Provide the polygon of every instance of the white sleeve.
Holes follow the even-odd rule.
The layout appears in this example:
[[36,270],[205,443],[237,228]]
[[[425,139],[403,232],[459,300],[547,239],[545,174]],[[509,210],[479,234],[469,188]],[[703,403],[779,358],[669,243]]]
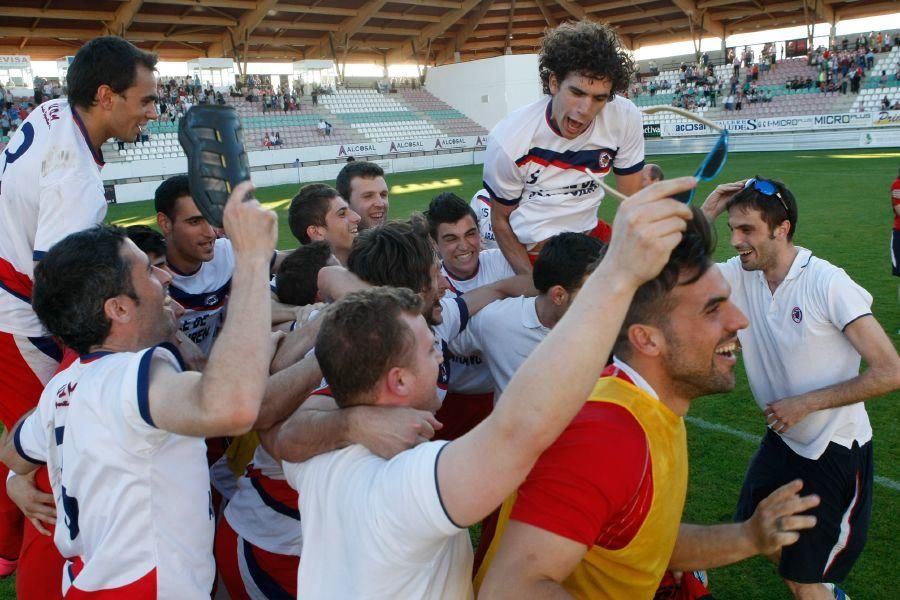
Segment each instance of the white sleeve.
[[499,248],[493,248],[482,251],[479,256],[482,266],[491,274],[485,284],[488,284],[517,275],[502,252]]
[[91,227],[103,221],[106,214],[107,206],[102,185],[96,177],[77,176],[64,179],[40,190],[40,205],[37,228],[35,236],[33,260],[41,260],[46,252],[55,244],[69,234]]
[[735,257],[733,258],[721,263],[717,263],[720,272],[731,288],[733,294],[740,282],[742,268],[739,262],[739,257]]
[[36,410],[25,419],[14,432],[14,443],[17,453],[24,459],[35,464],[44,464],[48,460],[50,439],[49,432],[53,424],[47,420],[48,414],[46,402],[40,401]]
[[468,356],[482,351],[480,344],[480,337],[477,333],[479,321],[479,313],[472,318],[467,325],[467,327],[448,343],[449,350],[456,356]]
[[871,307],[872,297],[866,290],[854,282],[843,269],[836,269],[830,277],[824,279],[824,286],[822,290],[824,305],[824,313],[831,323],[841,330],[845,329],[847,325],[861,317],[872,313]]
[[[640,111],[631,105],[622,115],[624,120],[621,124],[622,130],[620,134],[619,144],[616,155],[613,161],[613,172],[617,175],[626,175],[635,173],[643,169],[645,154],[644,148],[643,127]],[[623,97],[613,101],[614,102],[621,100],[627,102]]]
[[445,297],[440,300],[442,311],[442,323],[433,327],[436,335],[448,343],[458,336],[466,328],[469,319],[468,308],[464,300],[460,297],[455,297],[451,298]]
[[[147,455],[156,450],[166,437],[171,434],[167,431],[157,428],[151,416],[149,404],[149,392],[151,364],[161,364],[178,372],[186,370],[177,349],[168,344],[161,344],[142,352],[137,363],[136,390],[124,389],[120,395],[120,415],[126,426],[117,428],[115,432],[123,448],[138,454]],[[124,386],[130,386],[136,380],[126,376]]]
[[401,453],[388,462],[375,482],[368,498],[368,504],[377,511],[373,519],[373,529],[378,532],[378,537],[395,557],[420,561],[422,549],[457,533],[462,529],[452,521],[446,511],[441,498],[437,478],[437,462],[442,451],[446,447],[447,441],[435,441],[421,444],[415,448]]
[[525,182],[513,158],[509,156],[498,140],[491,136],[488,142],[484,157],[483,183],[492,200],[507,206],[516,206],[520,202]]

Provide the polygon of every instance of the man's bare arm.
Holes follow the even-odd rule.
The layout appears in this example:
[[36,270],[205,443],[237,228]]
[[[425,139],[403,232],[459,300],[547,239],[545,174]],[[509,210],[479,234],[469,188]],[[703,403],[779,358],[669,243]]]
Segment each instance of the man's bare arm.
[[479,589],[477,597],[492,600],[515,600],[569,599],[573,597],[560,585],[575,569],[588,549],[582,544],[526,523],[510,520],[507,524],[493,560]]
[[670,570],[685,571],[708,569],[728,565],[758,554],[769,555],[797,541],[801,530],[815,527],[816,517],[800,514],[820,504],[816,495],[800,496],[802,481],[796,480],[779,488],[759,503],[751,518],[745,522],[704,526],[682,523],[669,565]]
[[668,196],[695,186],[695,178],[679,178],[650,186],[622,203],[616,215],[613,238],[604,260],[588,279],[566,314],[518,370],[491,415],[469,433],[448,445],[441,455],[437,470],[439,490],[448,515],[460,526],[467,526],[481,519],[497,506],[525,477],[537,458],[556,438],[575,415],[588,397],[609,356],[633,296],[640,284],[656,276],[681,238],[692,211]]
[[149,411],[153,422],[158,428],[176,433],[201,437],[224,435],[239,435],[250,430],[257,419],[269,372],[271,311],[268,287],[269,264],[277,237],[277,217],[273,212],[262,208],[257,201],[242,201],[253,189],[251,182],[244,182],[234,188],[224,211],[225,228],[235,250],[235,266],[229,303],[229,316],[215,345],[203,373],[180,373],[156,358],[152,363],[149,390]]
[[431,413],[406,407],[357,406],[339,409],[331,396],[317,395],[309,398],[285,421],[262,436],[261,441],[268,452],[279,461],[302,462],[314,456],[356,443],[362,444],[375,454],[388,458],[431,438],[441,426]]
[[465,293],[461,298],[466,304],[469,316],[473,316],[490,303],[504,298],[522,296],[536,296],[538,292],[534,286],[532,276],[528,274],[511,277],[497,281],[491,284],[480,287]]
[[844,332],[851,343],[867,364],[867,369],[855,377],[844,382],[795,396],[782,399],[772,403],[766,409],[767,422],[780,433],[787,431],[812,412],[852,404],[900,389],[900,359],[895,348],[874,316],[866,315],[847,325]]
[[516,207],[504,205],[493,200],[491,210],[491,221],[492,229],[499,247],[505,257],[516,273],[528,275],[532,272],[532,266],[525,246],[519,241],[510,224],[509,219],[510,215]]
[[630,196],[641,190],[641,181],[642,175],[640,170],[637,172],[625,175],[615,175],[615,182],[617,190],[626,196]]
[[[4,463],[10,470],[20,475],[28,474],[36,470],[41,465],[28,460],[19,453],[15,445],[15,433],[22,424],[36,409],[32,409],[21,417],[10,430],[4,430],[0,436],[0,462]],[[0,482],[0,485],[5,485],[5,482]]]
[[317,318],[288,333],[281,342],[269,368],[271,373],[276,373],[296,363],[304,358],[314,346],[322,320]]
[[270,376],[267,383],[264,397],[257,420],[253,428],[263,430],[268,429],[287,418],[321,383],[322,375],[316,356],[311,355],[288,367]]

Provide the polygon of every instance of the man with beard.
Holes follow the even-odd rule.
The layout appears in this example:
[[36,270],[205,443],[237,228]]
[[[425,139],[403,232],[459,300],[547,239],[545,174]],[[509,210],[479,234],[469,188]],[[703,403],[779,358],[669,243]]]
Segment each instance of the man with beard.
[[389,193],[383,170],[378,164],[365,161],[353,161],[347,163],[341,170],[336,179],[335,186],[341,196],[360,217],[359,230],[361,231],[382,225],[387,221],[389,206]]
[[637,289],[613,348],[613,362],[602,374],[587,402],[552,446],[541,455],[523,484],[504,504],[496,535],[476,580],[483,598],[567,598],[572,597],[652,599],[666,568],[685,571],[729,564],[760,553],[769,553],[797,540],[796,530],[813,526],[815,518],[795,515],[819,502],[815,497],[798,497],[802,483],[796,480],[775,491],[745,523],[703,526],[680,523],[687,489],[688,461],[684,417],[695,397],[733,390],[738,332],[747,326],[746,317],[729,299],[729,286],[711,261],[714,244],[709,224],[695,208],[693,218],[661,274]]
[[[759,177],[719,186],[702,207],[711,221],[727,210],[732,245],[739,255],[719,265],[719,270],[731,286],[734,302],[749,316],[751,327],[739,333],[746,372],[755,400],[765,415],[768,428],[746,474],[735,518],[744,520],[770,491],[795,478],[803,478],[805,489],[821,496],[822,504],[811,513],[817,517],[817,527],[800,535],[798,544],[767,554],[796,598],[820,599],[842,597],[838,587],[864,549],[871,512],[873,479],[872,432],[864,401],[900,388],[900,357],[871,311],[872,296],[839,268],[792,243],[798,219],[798,207],[793,195],[782,182]],[[860,373],[861,358],[869,365]]]

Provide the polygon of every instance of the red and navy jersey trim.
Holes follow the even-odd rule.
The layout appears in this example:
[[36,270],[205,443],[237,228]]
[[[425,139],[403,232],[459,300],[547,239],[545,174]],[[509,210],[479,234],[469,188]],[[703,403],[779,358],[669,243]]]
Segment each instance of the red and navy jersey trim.
[[71,112],[74,120],[81,133],[86,144],[92,155],[95,162],[99,167],[103,167],[105,164],[101,150],[96,150],[93,146],[91,139],[84,124],[75,107],[76,106],[71,106]]
[[638,172],[644,168],[646,162],[642,160],[634,165],[629,167],[623,168],[612,167],[613,172],[617,175],[627,175],[632,174]]
[[[607,173],[617,152],[618,151],[606,148],[599,148],[587,150],[567,150],[562,152],[536,147],[532,147],[526,154],[515,161],[518,168],[532,162],[545,166],[553,166],[561,169],[585,172],[586,168],[598,173]],[[608,162],[605,167],[601,163],[601,157],[606,153]]]
[[199,311],[216,309],[224,305],[230,292],[231,278],[227,282],[219,288],[213,291],[194,294],[189,293],[185,291],[173,284],[170,284],[169,289],[170,296],[186,309]]
[[33,287],[33,283],[28,276],[20,272],[7,260],[0,258],[0,288],[15,297],[30,305]]
[[484,188],[489,194],[492,201],[494,200],[505,206],[514,206],[518,204],[521,200],[521,196],[511,199],[502,198],[495,193],[487,182],[483,180],[482,184]]

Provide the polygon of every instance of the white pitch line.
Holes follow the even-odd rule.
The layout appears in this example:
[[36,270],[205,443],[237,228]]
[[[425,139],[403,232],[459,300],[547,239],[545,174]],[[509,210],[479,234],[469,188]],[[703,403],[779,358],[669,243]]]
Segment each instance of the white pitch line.
[[[727,434],[749,442],[757,442],[762,438],[740,430],[724,425],[718,423],[710,422],[698,417],[686,416],[685,419],[690,424],[695,425],[701,428]],[[900,491],[900,483],[884,476],[876,475],[873,477],[875,483],[896,491]]]

